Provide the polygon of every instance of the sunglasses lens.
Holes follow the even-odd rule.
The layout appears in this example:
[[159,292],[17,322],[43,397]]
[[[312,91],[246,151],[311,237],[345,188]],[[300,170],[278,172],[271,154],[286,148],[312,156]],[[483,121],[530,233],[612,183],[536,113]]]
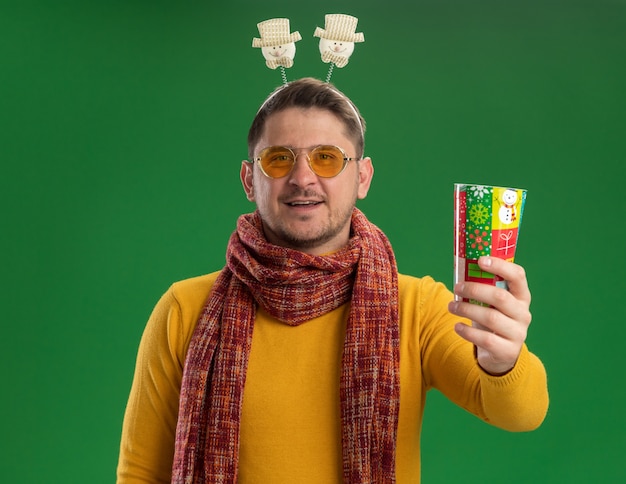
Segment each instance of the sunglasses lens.
[[261,166],[266,175],[273,178],[280,178],[286,176],[290,171],[294,162],[294,155],[290,150],[284,147],[274,146],[262,150],[260,154],[260,160]]
[[319,176],[329,178],[338,175],[342,170],[344,166],[344,158],[345,156],[339,148],[334,146],[320,146],[311,151],[309,156],[312,169]]

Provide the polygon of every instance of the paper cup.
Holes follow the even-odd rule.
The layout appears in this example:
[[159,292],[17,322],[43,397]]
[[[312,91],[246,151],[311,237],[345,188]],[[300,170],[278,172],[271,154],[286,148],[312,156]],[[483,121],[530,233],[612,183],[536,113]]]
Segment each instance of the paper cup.
[[[477,282],[507,288],[506,282],[500,278],[479,268],[477,260],[482,256],[488,255],[513,262],[515,254],[527,191],[521,189],[484,185],[462,184],[456,183],[454,188],[454,283],[465,281]],[[478,301],[463,299],[465,301],[481,305],[487,305]]]

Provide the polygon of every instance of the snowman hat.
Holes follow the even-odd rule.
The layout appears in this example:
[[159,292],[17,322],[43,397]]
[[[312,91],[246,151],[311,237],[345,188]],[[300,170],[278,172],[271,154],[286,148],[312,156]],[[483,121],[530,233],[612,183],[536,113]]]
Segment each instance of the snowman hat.
[[297,31],[290,33],[289,19],[285,18],[274,18],[258,23],[257,25],[261,38],[253,38],[252,47],[271,47],[295,42],[301,40],[301,34]]
[[362,32],[357,33],[355,32],[358,20],[357,18],[349,15],[341,14],[327,14],[325,17],[325,29],[317,27],[314,33],[314,36],[329,40],[347,42],[364,42],[364,36]]

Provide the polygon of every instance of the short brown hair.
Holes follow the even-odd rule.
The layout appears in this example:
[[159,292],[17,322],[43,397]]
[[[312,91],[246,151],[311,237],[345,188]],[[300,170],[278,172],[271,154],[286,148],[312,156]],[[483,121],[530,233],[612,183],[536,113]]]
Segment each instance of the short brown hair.
[[254,156],[254,150],[263,133],[267,119],[273,114],[292,107],[311,108],[317,108],[327,110],[336,115],[345,124],[347,136],[353,140],[359,158],[363,157],[364,143],[365,121],[352,101],[331,84],[312,78],[302,78],[279,87],[269,96],[260,108],[253,121],[248,134],[248,154],[251,160]]

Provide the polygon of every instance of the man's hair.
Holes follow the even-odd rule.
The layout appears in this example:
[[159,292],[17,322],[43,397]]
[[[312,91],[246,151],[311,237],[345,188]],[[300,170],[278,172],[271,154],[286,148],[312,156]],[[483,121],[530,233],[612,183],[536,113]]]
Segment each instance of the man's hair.
[[248,154],[251,160],[254,156],[254,150],[263,133],[267,119],[273,114],[292,107],[305,108],[316,108],[329,111],[338,117],[345,125],[347,136],[352,139],[359,158],[363,157],[364,143],[365,121],[350,99],[329,83],[312,78],[302,78],[279,87],[267,98],[258,111],[253,121],[248,134]]

